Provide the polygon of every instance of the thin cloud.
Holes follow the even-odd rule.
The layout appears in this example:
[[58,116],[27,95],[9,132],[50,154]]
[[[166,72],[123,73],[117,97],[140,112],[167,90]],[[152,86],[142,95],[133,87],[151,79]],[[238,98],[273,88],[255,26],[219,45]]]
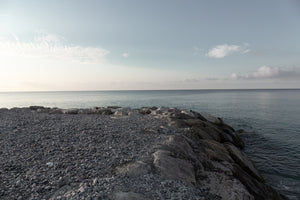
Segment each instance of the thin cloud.
[[196,46],[194,46],[193,49],[193,55],[203,55],[203,53],[204,49],[202,49]]
[[300,68],[281,68],[275,67],[263,66],[256,70],[255,72],[247,74],[243,74],[233,73],[231,74],[230,78],[234,80],[240,80],[259,79],[300,79]]
[[122,57],[127,58],[131,55],[130,54],[126,52],[122,54]]
[[206,55],[207,56],[213,58],[223,58],[234,53],[245,54],[251,51],[248,48],[249,44],[245,43],[247,44],[241,45],[227,45],[229,44],[218,45],[210,49]]
[[83,46],[65,44],[61,38],[53,34],[49,34],[37,36],[33,40],[28,42],[22,41],[14,34],[12,33],[14,40],[0,38],[0,54],[1,56],[17,58],[19,57],[32,58],[42,58],[55,59],[67,61],[71,61],[89,63],[97,63],[105,61],[106,56],[110,52],[107,50],[102,48],[92,47],[81,47]]

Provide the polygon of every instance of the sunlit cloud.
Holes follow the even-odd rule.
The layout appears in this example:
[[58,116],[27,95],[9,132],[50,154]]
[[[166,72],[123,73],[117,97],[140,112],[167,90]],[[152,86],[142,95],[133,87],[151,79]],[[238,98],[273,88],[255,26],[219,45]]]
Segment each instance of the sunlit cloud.
[[266,66],[262,66],[254,72],[246,74],[242,74],[234,73],[231,74],[230,78],[234,80],[238,80],[257,79],[300,79],[300,68],[283,68]]
[[243,45],[227,45],[229,44],[218,45],[210,49],[206,55],[207,56],[213,58],[223,58],[234,53],[245,54],[251,51],[250,50],[248,47],[250,45],[246,43]]

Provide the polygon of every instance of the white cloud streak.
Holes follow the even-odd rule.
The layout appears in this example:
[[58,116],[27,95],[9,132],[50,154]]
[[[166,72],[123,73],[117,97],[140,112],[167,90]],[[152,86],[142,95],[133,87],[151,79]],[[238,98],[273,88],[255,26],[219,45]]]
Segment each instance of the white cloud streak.
[[0,57],[8,57],[17,59],[18,57],[27,58],[38,58],[59,60],[76,62],[91,63],[100,63],[105,61],[105,56],[110,53],[108,50],[100,48],[92,47],[85,47],[73,45],[68,45],[64,44],[61,38],[55,35],[51,34],[44,35],[35,37],[33,41],[27,42],[20,41],[18,37],[14,34],[12,34],[14,41],[8,40],[0,37]]
[[224,44],[222,45],[218,45],[210,49],[206,55],[207,56],[213,58],[223,58],[234,53],[245,54],[251,51],[248,48],[249,44],[239,45],[232,45]]
[[259,69],[252,73],[244,74],[232,73],[230,77],[231,79],[236,80],[241,80],[260,79],[300,79],[300,68],[285,68],[271,67],[264,65],[266,66],[261,66]]

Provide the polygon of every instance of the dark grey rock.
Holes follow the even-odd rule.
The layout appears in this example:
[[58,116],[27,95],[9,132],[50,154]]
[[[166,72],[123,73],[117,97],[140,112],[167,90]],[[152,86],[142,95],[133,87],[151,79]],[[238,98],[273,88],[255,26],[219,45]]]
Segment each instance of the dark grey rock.
[[140,110],[139,108],[139,113],[142,114],[151,114],[151,112],[152,112],[150,108],[141,108]]
[[233,145],[228,143],[224,145],[228,151],[230,155],[237,164],[244,170],[259,181],[261,182],[265,181],[264,180],[260,173],[257,169],[252,160],[246,156],[243,152]]
[[259,181],[251,176],[240,167],[239,165],[235,164],[234,163],[233,168],[234,176],[238,178],[245,186],[249,192],[249,193],[253,195],[256,200],[278,200],[287,199],[287,198],[281,195],[271,187]]
[[210,160],[222,161],[226,161],[232,163],[234,162],[229,153],[223,145],[223,144],[220,143],[213,140],[202,140],[199,142],[202,147],[203,147],[205,152]]
[[46,107],[40,106],[30,106],[29,109],[31,110],[35,110],[35,111],[39,109],[44,109]]

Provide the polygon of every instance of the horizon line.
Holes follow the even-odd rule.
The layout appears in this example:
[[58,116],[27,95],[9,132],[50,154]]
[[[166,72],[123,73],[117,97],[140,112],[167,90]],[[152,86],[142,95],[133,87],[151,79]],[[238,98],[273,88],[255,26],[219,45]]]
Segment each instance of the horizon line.
[[223,90],[227,91],[234,90],[238,91],[239,90],[300,90],[300,88],[228,88],[226,89],[139,89],[113,90],[71,90],[47,90],[41,91],[43,90],[23,91],[0,91],[0,93],[23,93],[48,92],[120,92],[125,91],[123,92],[130,91],[201,91],[199,90],[207,91],[211,90],[212,91],[218,91]]

